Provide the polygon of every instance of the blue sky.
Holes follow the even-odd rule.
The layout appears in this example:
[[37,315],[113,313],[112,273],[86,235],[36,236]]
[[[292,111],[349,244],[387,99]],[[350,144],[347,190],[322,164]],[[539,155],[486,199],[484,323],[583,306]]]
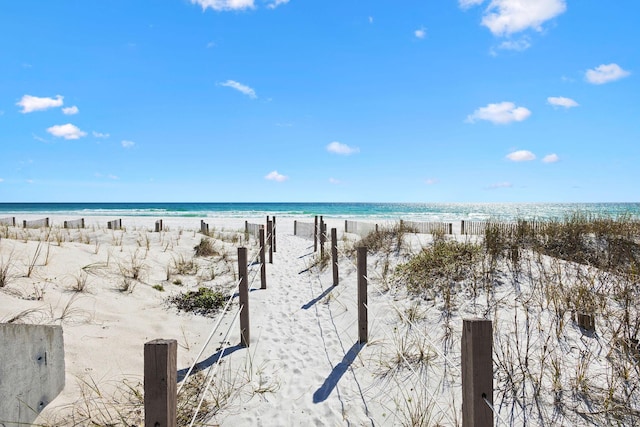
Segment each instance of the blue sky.
[[640,54],[639,1],[558,0],[318,1],[290,0],[19,0],[0,4],[0,202],[108,201],[213,201],[563,202],[638,201],[640,145]]

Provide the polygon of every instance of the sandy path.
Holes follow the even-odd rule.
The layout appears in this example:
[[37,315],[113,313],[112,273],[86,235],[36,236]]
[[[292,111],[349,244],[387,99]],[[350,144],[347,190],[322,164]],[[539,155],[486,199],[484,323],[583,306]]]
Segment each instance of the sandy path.
[[[315,258],[312,241],[293,236],[286,228],[278,233],[277,248],[273,264],[267,264],[267,290],[256,289],[250,293],[251,331],[251,348],[231,354],[235,364],[242,358],[249,358],[253,369],[254,391],[263,382],[266,388],[276,388],[268,393],[253,392],[243,395],[242,402],[234,404],[216,418],[224,425],[357,425],[374,425],[368,414],[367,399],[354,368],[360,363],[356,357],[367,349],[357,344],[357,312],[355,290],[355,271],[347,266],[341,276],[342,284],[333,288],[330,268],[320,275],[316,268],[309,269]],[[259,278],[253,286],[259,288]]]

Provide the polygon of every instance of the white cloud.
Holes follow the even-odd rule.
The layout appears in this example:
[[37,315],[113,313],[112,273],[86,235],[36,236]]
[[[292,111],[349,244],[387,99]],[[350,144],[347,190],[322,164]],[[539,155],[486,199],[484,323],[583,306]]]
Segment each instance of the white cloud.
[[72,124],[68,123],[63,125],[56,125],[48,128],[47,132],[57,137],[61,137],[68,140],[74,140],[86,136],[86,132],[81,131],[79,128]]
[[342,184],[341,183],[341,181],[332,177],[330,178],[329,179],[329,183],[336,185]]
[[559,161],[560,160],[558,155],[554,153],[552,154],[546,155],[542,160],[542,162],[547,163],[555,163]]
[[45,139],[35,134],[32,134],[33,138],[38,141],[41,142],[46,143],[50,142]]
[[110,174],[111,175],[109,175],[106,177],[112,180],[118,180],[119,178],[118,176]]
[[459,0],[459,4],[462,9],[467,9],[474,6],[481,4],[485,1],[483,0]]
[[[485,11],[482,21],[482,25],[486,26],[495,36],[502,36],[520,32],[531,28],[537,31],[542,31],[541,25],[545,22],[565,12],[566,8],[565,0],[492,0]],[[461,1],[461,5],[464,3],[467,8],[482,2],[470,0],[468,1]]]
[[78,113],[79,111],[78,107],[76,106],[72,106],[70,107],[62,108],[62,110],[63,114],[68,115],[74,115]]
[[425,184],[429,185],[433,185],[439,182],[437,179],[433,178],[428,178],[430,179],[425,180]]
[[220,83],[221,86],[228,87],[232,88],[254,99],[258,97],[257,96],[255,92],[255,90],[250,87],[240,83],[233,80],[227,80],[226,82],[222,83]]
[[419,29],[414,31],[414,34],[416,38],[423,39],[426,37],[426,30],[425,28],[421,28]]
[[518,162],[531,161],[536,159],[536,155],[531,152],[527,150],[521,150],[510,153],[506,157],[506,158],[514,162]]
[[20,101],[15,104],[22,107],[21,113],[29,113],[35,111],[40,111],[45,110],[51,108],[59,107],[63,105],[63,96],[59,95],[56,95],[56,98],[42,97],[44,98],[28,95],[24,95]]
[[519,122],[525,120],[531,115],[531,111],[524,107],[516,107],[514,103],[510,102],[500,102],[502,103],[489,104],[476,110],[470,115],[467,117],[466,122],[473,123],[477,120],[484,120],[489,121],[495,124],[505,124],[516,121]]
[[191,0],[191,3],[200,5],[204,11],[208,8],[218,11],[237,10],[249,9],[254,7],[254,0]]
[[492,184],[488,187],[486,188],[490,189],[493,189],[510,188],[513,186],[512,183],[508,182],[501,182]]
[[622,69],[618,64],[613,63],[608,65],[603,64],[593,69],[588,70],[585,75],[586,80],[590,83],[595,84],[602,84],[614,81],[629,76],[631,73],[628,71]]
[[210,49],[216,46],[216,43],[212,41],[211,41],[207,43],[206,46],[207,49]]
[[574,100],[569,98],[563,97],[548,97],[547,100],[549,104],[558,107],[570,108],[579,106],[579,104]]
[[528,37],[524,37],[518,40],[510,40],[504,41],[497,47],[502,50],[523,51],[529,48],[531,44]]
[[348,145],[335,141],[327,145],[326,150],[332,153],[344,155],[348,155],[356,153],[360,151],[358,147],[349,147]]
[[287,180],[288,180],[288,176],[283,175],[277,172],[277,170],[274,170],[268,174],[264,177],[267,181],[268,180],[279,182],[283,182]]
[[0,178],[0,183],[4,182],[4,179],[2,178]]
[[374,18],[371,16],[368,17],[368,21],[371,25],[374,21]]
[[96,138],[109,138],[110,135],[107,133],[102,133],[94,131],[93,130],[92,135]]
[[275,1],[269,4],[267,8],[274,9],[281,5],[286,4],[290,1],[288,0],[275,0]]
[[126,148],[130,148],[134,146],[135,144],[135,142],[128,140],[122,140],[121,143],[122,147]]

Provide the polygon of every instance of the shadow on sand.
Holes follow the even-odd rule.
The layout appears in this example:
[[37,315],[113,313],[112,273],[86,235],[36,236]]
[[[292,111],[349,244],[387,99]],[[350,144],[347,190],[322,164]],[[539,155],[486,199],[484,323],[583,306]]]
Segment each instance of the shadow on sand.
[[[237,345],[220,350],[206,359],[196,364],[190,375],[195,374],[215,364],[218,360],[223,358],[235,352],[244,348],[242,345],[238,344]],[[177,372],[177,382],[180,383],[185,377],[188,371],[188,368],[182,369]]]
[[363,343],[356,342],[349,350],[343,358],[342,361],[335,366],[320,388],[315,391],[313,395],[313,403],[319,403],[325,401],[337,385],[339,381],[353,362],[365,344]]

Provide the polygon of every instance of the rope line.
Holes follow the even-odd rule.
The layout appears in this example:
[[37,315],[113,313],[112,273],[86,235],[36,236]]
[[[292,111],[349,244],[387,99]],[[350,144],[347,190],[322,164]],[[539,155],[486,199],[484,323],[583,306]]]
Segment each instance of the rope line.
[[[195,366],[196,366],[200,358],[213,337],[222,321],[224,315],[228,309],[234,297],[233,291],[221,313],[217,322],[214,327],[211,331],[205,343],[187,372],[176,393],[179,394],[183,387],[186,383]],[[241,280],[239,279],[235,287],[239,286]]]
[[223,339],[224,344],[221,350],[218,358],[215,364],[210,367],[207,375],[208,377],[208,381],[203,391],[197,407],[195,411],[192,419],[188,427],[192,427],[194,424],[198,414],[201,408],[202,404],[214,378],[218,367],[226,349],[229,347],[228,341],[228,337],[232,328],[235,324],[238,317],[244,306],[242,306],[237,311]]
[[495,409],[494,407],[484,395],[483,397],[484,401],[491,410],[496,417],[496,427],[498,426],[498,419],[503,425],[508,425],[508,424],[500,415]]

